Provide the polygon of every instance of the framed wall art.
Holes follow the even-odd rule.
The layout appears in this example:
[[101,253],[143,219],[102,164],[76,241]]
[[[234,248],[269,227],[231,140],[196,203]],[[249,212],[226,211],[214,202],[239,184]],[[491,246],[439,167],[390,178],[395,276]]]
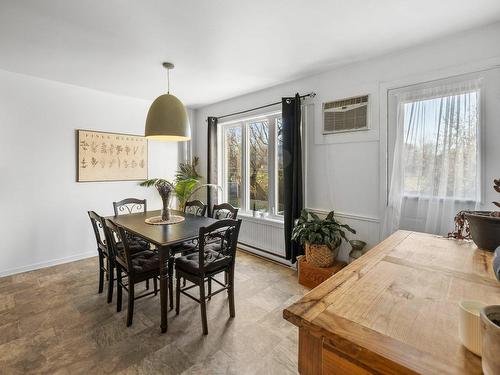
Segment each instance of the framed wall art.
[[108,181],[136,181],[148,179],[148,142],[145,137],[136,135],[103,132],[77,129],[77,158],[78,162],[77,173],[77,182]]

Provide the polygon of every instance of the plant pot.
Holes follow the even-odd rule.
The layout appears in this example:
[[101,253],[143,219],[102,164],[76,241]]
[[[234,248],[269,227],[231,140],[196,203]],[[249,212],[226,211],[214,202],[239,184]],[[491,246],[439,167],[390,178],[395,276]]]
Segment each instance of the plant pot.
[[306,242],[305,247],[306,262],[314,266],[323,268],[332,266],[339,251],[339,246],[332,251],[328,246],[324,245],[319,245],[307,243]]
[[481,321],[482,343],[482,369],[485,375],[493,375],[500,374],[500,305],[491,305],[483,308],[480,313]]
[[484,250],[493,251],[500,245],[500,217],[492,216],[492,212],[486,211],[474,211],[465,214],[470,226],[470,231],[472,239],[479,248]]
[[350,240],[349,242],[352,248],[352,249],[349,254],[349,262],[351,262],[362,256],[366,251],[363,251],[366,245],[366,242],[359,240]]

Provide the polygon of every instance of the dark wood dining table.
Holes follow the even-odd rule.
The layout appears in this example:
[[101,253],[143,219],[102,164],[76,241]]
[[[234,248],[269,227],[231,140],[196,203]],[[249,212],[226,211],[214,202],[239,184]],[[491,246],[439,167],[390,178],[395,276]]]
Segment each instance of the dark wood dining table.
[[173,245],[179,244],[186,241],[198,238],[200,228],[208,226],[218,220],[210,218],[198,216],[173,210],[171,212],[172,214],[184,216],[185,220],[179,223],[167,225],[153,225],[145,223],[145,219],[162,214],[160,210],[155,211],[151,211],[107,217],[107,218],[123,228],[128,232],[137,236],[156,246],[159,252],[160,266],[160,296],[161,318],[161,332],[165,333],[168,327],[167,316],[168,308],[173,309],[173,272],[174,254],[171,250]]

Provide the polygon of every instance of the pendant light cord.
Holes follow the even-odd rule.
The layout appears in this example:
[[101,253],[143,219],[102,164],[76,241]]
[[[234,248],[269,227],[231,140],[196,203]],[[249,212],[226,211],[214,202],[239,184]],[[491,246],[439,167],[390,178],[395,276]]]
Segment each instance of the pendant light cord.
[[170,69],[167,69],[167,92],[169,95],[170,91],[170,82],[169,75]]

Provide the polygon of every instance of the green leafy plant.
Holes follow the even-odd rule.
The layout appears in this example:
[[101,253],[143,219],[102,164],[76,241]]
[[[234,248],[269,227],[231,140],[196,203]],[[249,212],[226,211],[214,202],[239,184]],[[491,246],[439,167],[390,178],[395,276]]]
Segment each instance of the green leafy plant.
[[180,163],[178,169],[175,174],[175,179],[173,185],[168,180],[155,178],[146,180],[140,183],[141,186],[149,187],[164,183],[172,185],[179,204],[179,210],[183,210],[186,202],[198,191],[204,188],[214,188],[222,190],[221,186],[214,184],[201,184],[200,181],[203,177],[198,173],[197,169],[199,162],[199,157],[193,157],[192,161]]
[[346,230],[354,234],[357,232],[346,224],[342,224],[336,221],[333,210],[323,220],[316,214],[303,210],[299,218],[296,222],[292,232],[292,239],[302,245],[306,243],[318,245],[325,245],[332,251],[339,247],[343,240],[348,241],[346,234]]
[[188,162],[180,163],[177,171],[175,175],[175,193],[177,197],[179,204],[179,208],[182,210],[185,204],[186,203],[196,187],[200,185],[199,180],[203,177],[197,172],[197,168],[199,163],[199,157],[193,157],[192,161]]
[[168,184],[173,185],[172,183],[167,180],[163,179],[155,178],[154,179],[150,179],[143,181],[139,184],[140,186],[149,187],[155,186],[161,184]]

